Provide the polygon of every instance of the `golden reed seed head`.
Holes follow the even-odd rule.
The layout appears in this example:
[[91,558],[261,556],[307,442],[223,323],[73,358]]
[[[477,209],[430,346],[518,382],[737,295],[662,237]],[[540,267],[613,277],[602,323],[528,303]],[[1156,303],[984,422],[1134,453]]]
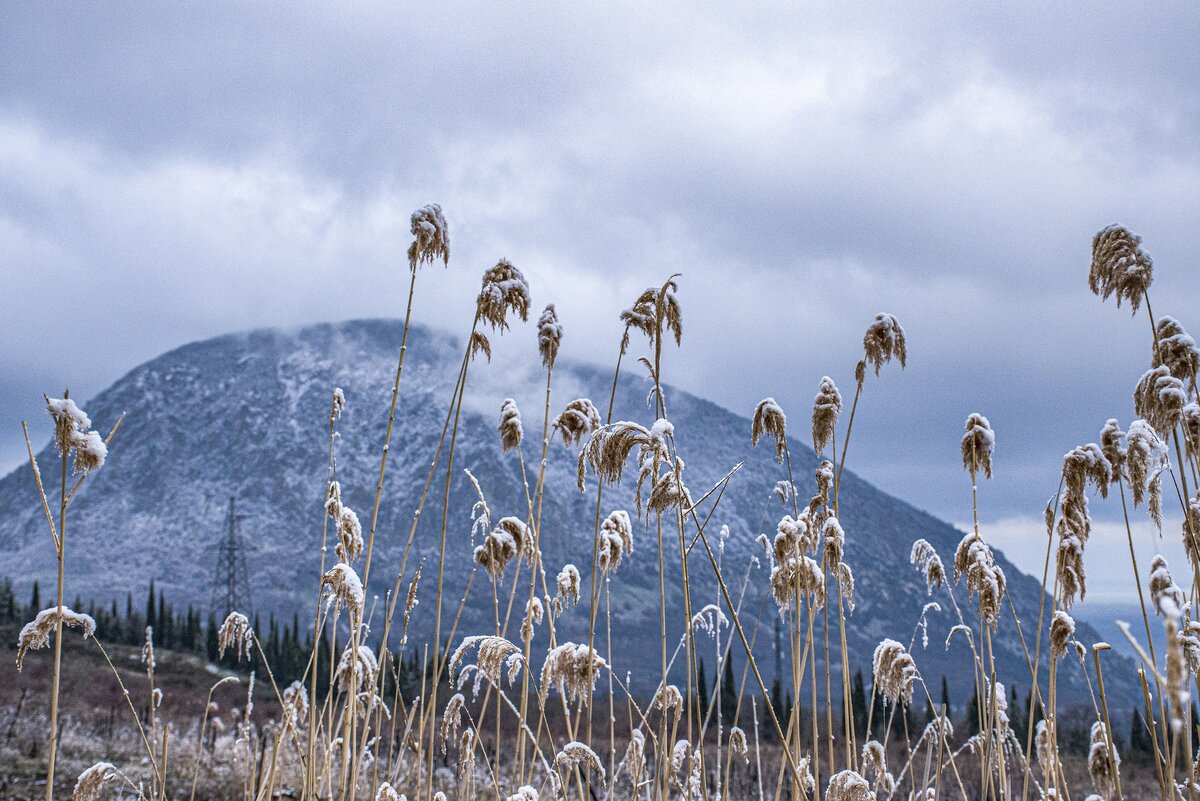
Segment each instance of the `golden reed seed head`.
[[819,457],[825,448],[831,441],[834,435],[838,418],[842,410],[842,396],[832,379],[825,375],[820,381],[818,389],[813,401],[812,422],[812,437],[814,450]]
[[502,402],[498,430],[504,453],[519,447],[523,438],[523,430],[520,412],[515,401],[511,398],[507,398]]
[[455,693],[448,701],[443,711],[440,731],[442,754],[446,753],[448,741],[456,735],[462,723],[462,717],[465,706],[465,697],[460,693]]
[[876,796],[870,785],[865,778],[855,771],[846,769],[831,776],[825,795],[825,801],[875,801]]
[[1166,365],[1172,375],[1187,380],[1194,393],[1196,390],[1197,376],[1200,371],[1200,349],[1193,337],[1187,334],[1180,323],[1172,317],[1164,316],[1157,321],[1155,329],[1157,345],[1152,352],[1152,366]]
[[1061,610],[1056,610],[1051,621],[1049,638],[1051,657],[1057,659],[1064,655],[1075,632],[1075,624],[1073,619],[1065,612]]
[[977,412],[969,415],[965,424],[965,432],[961,441],[961,455],[964,469],[970,472],[973,481],[981,470],[987,479],[992,479],[992,457],[995,447],[995,435],[987,418]]
[[1115,797],[1117,774],[1119,772],[1120,758],[1114,747],[1110,751],[1104,722],[1096,721],[1092,725],[1090,735],[1091,741],[1088,758],[1088,769],[1095,791],[1105,798]]
[[484,568],[492,579],[497,579],[505,570],[509,562],[515,558],[532,556],[532,535],[527,525],[517,518],[509,516],[501,519],[484,540],[483,544],[474,549],[474,560]]
[[337,554],[340,560],[347,563],[353,563],[362,553],[364,546],[361,524],[357,515],[349,506],[342,506],[338,518],[338,531],[339,543],[336,549]]
[[1111,225],[1098,232],[1093,238],[1092,255],[1088,281],[1090,290],[1104,300],[1115,295],[1118,308],[1123,300],[1128,301],[1134,314],[1138,311],[1141,302],[1153,279],[1153,269],[1152,258],[1140,248],[1141,239],[1120,225]]
[[1147,501],[1151,517],[1160,529],[1162,525],[1161,512],[1161,475],[1168,465],[1167,446],[1148,422],[1144,420],[1134,420],[1130,425],[1127,435],[1126,469],[1135,508]]
[[407,801],[406,797],[397,791],[387,782],[383,782],[380,786],[375,797],[375,801]]
[[1105,458],[1110,463],[1111,473],[1111,480],[1116,483],[1121,477],[1125,468],[1126,448],[1124,443],[1125,432],[1121,430],[1117,419],[1109,419],[1102,430],[1100,438],[1100,446]]
[[580,574],[577,566],[567,563],[557,575],[556,582],[558,593],[558,599],[564,604],[574,605],[578,603],[580,595]]
[[555,764],[561,768],[569,770],[577,766],[582,766],[592,769],[603,780],[605,773],[603,765],[599,757],[590,747],[579,741],[573,741],[565,745],[556,755]]
[[500,688],[502,668],[507,664],[510,684],[514,681],[523,662],[523,656],[519,647],[502,637],[486,635],[465,637],[453,654],[448,664],[447,674],[454,683],[460,665],[470,648],[478,646],[476,667],[495,687]]
[[749,764],[748,753],[748,744],[746,735],[744,730],[735,725],[730,730],[728,740],[728,744],[730,751],[737,755],[742,757],[745,763]]
[[494,267],[485,272],[482,281],[482,287],[477,300],[477,313],[480,320],[489,324],[494,329],[508,329],[507,315],[511,311],[518,315],[523,322],[527,320],[531,300],[528,284],[523,274],[506,259],[501,259]]
[[875,684],[883,698],[894,705],[901,703],[907,705],[911,703],[913,691],[913,683],[919,674],[911,656],[902,644],[892,639],[883,639],[876,648],[873,657],[873,672]]
[[219,629],[218,636],[218,656],[223,658],[227,649],[232,648],[235,659],[240,661],[243,655],[250,660],[254,637],[254,630],[249,620],[244,614],[235,611],[229,613]]
[[991,549],[983,539],[973,534],[967,534],[960,542],[955,554],[954,571],[954,580],[958,581],[961,577],[966,576],[968,593],[978,595],[978,613],[994,631],[1001,611],[1001,602],[1006,591],[1006,578],[1004,572],[996,563]]
[[590,399],[586,398],[579,398],[568,403],[563,412],[553,419],[552,427],[560,432],[565,446],[578,445],[584,437],[591,434],[601,427],[600,414]]
[[638,331],[645,335],[652,346],[655,341],[660,298],[663,307],[662,326],[665,330],[673,334],[677,347],[681,341],[681,310],[675,294],[678,290],[678,285],[671,279],[660,288],[647,288],[637,299],[632,307],[621,312],[620,319],[625,325],[621,346],[621,354],[625,353],[628,347],[630,331]]
[[845,533],[837,518],[830,515],[826,520],[822,528],[822,534],[824,545],[824,554],[827,564],[832,568],[843,561],[845,544]]
[[408,250],[410,269],[414,272],[421,263],[431,263],[440,257],[447,266],[450,253],[448,226],[439,204],[429,204],[413,212],[410,219],[410,229],[414,239]]
[[615,510],[602,523],[597,550],[599,569],[606,574],[615,573],[624,556],[631,554],[633,550],[632,525],[628,513],[623,510]]
[[365,597],[362,584],[356,572],[347,564],[343,562],[335,565],[322,577],[321,585],[322,593],[325,597],[327,609],[333,604],[344,605],[350,610],[355,619],[361,620],[365,602]]
[[1044,780],[1049,781],[1057,772],[1058,756],[1057,745],[1051,734],[1047,721],[1041,720],[1036,724],[1035,747],[1038,764],[1042,771]]
[[674,470],[668,469],[657,479],[652,488],[647,503],[647,517],[650,510],[662,513],[672,508],[679,507],[684,510],[692,505],[692,498],[687,488],[682,482],[682,476],[685,466],[682,458],[676,457]]
[[641,774],[645,767],[645,736],[641,729],[637,728],[630,732],[630,737],[622,764],[631,778],[636,779]]
[[786,417],[782,409],[773,398],[766,398],[758,403],[755,409],[752,421],[752,445],[756,447],[760,438],[765,435],[770,435],[776,440],[776,457],[778,462],[782,462],[786,447]]
[[924,538],[914,541],[910,554],[910,563],[925,575],[927,587],[927,594],[931,595],[934,588],[944,586],[946,582],[945,568],[941,559],[932,545]]
[[551,368],[555,362],[563,334],[563,328],[558,319],[554,304],[548,304],[544,310],[538,321],[538,339],[539,353],[545,367]]
[[72,801],[97,801],[101,799],[103,786],[118,777],[121,773],[109,762],[98,762],[80,773],[73,790]]
[[1166,559],[1159,553],[1153,559],[1150,564],[1149,587],[1156,613],[1162,616],[1178,614],[1186,600],[1186,593],[1173,581]]
[[1133,395],[1134,411],[1152,425],[1161,435],[1166,436],[1180,420],[1183,408],[1187,402],[1187,397],[1182,380],[1172,375],[1167,365],[1159,365],[1143,374],[1135,388]]
[[523,785],[517,789],[517,791],[507,797],[507,801],[538,801],[539,797],[538,790],[532,786],[528,785]]
[[107,446],[98,432],[89,430],[91,423],[90,418],[70,398],[54,399],[45,396],[48,412],[52,419],[55,427],[54,442],[61,455],[65,456],[74,450],[75,456],[73,468],[76,473],[86,474],[103,466],[107,456]]
[[[601,671],[608,668],[608,663],[585,644],[566,642],[550,650],[543,665],[540,678],[541,686],[540,692],[543,701],[547,696],[551,687],[556,687],[562,695],[572,702],[588,697],[592,694]],[[591,682],[589,686],[589,671]]]
[[332,394],[331,402],[330,423],[331,425],[339,419],[344,410],[346,403],[345,393],[341,387],[335,387]]
[[[18,636],[18,648],[16,663],[18,671],[22,670],[24,657],[27,651],[48,647],[50,635],[55,632],[60,617],[59,606],[41,610],[35,618],[23,627]],[[64,626],[81,630],[85,639],[93,635],[96,628],[95,620],[90,615],[75,612],[64,605],[61,609],[61,619]]]
[[597,429],[590,434],[578,458],[577,486],[580,491],[584,491],[585,465],[590,465],[593,471],[603,484],[616,484],[620,482],[627,458],[635,446],[651,447],[654,439],[650,431],[637,423],[626,421],[620,421]]
[[889,362],[894,358],[898,360],[902,368],[906,367],[906,341],[904,331],[894,316],[888,313],[879,313],[867,330],[863,342],[866,361],[871,363],[877,377],[883,364]]

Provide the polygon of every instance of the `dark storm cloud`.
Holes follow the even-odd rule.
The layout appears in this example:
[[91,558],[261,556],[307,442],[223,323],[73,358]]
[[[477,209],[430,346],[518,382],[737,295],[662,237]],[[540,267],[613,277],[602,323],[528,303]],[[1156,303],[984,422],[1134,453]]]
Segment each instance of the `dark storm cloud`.
[[969,492],[955,455],[962,421],[972,410],[987,413],[998,431],[997,478],[983,489],[985,519],[1035,517],[1055,485],[1061,453],[1095,437],[1107,416],[1130,417],[1129,395],[1149,353],[1145,320],[1101,304],[1085,290],[1088,247],[1096,229],[1118,220],[1142,234],[1157,263],[1156,311],[1188,318],[1200,297],[1194,254],[1200,235],[1199,13],[1185,6],[1139,15],[1123,7],[988,9],[965,5],[848,13],[727,5],[600,9],[575,6],[352,7],[195,4],[191,6],[22,6],[9,9],[0,32],[0,284],[9,308],[0,323],[2,465],[15,466],[23,450],[17,421],[38,415],[40,392],[67,383],[86,398],[139,362],[190,339],[253,326],[400,313],[408,211],[434,199],[447,208],[455,250],[450,270],[422,277],[418,319],[457,329],[466,326],[479,272],[503,254],[527,270],[538,303],[554,300],[567,327],[565,356],[607,362],[616,346],[615,315],[646,285],[683,271],[685,347],[666,364],[666,379],[746,414],[762,396],[775,395],[800,425],[823,373],[850,391],[863,330],[877,310],[893,311],[910,333],[911,368],[868,382],[849,463],[879,485],[957,523],[969,518]]

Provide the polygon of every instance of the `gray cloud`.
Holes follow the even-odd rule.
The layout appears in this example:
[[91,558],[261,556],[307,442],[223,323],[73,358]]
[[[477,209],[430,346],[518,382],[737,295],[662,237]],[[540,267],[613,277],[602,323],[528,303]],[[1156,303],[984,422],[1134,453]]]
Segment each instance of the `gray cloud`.
[[996,479],[982,489],[985,520],[1035,516],[1056,484],[1060,454],[1095,437],[1107,416],[1130,417],[1130,392],[1149,355],[1145,320],[1101,304],[1085,290],[1090,236],[1117,220],[1143,234],[1157,264],[1156,311],[1186,316],[1200,299],[1193,263],[1200,195],[1199,13],[1186,7],[1135,16],[1120,5],[1091,9],[945,6],[860,13],[694,4],[671,9],[543,7],[253,7],[206,4],[187,7],[22,6],[8,11],[0,42],[0,287],[9,307],[0,322],[0,465],[15,466],[23,453],[18,420],[30,416],[41,439],[40,392],[68,384],[85,398],[139,362],[187,340],[250,327],[401,313],[408,211],[424,202],[441,201],[451,219],[454,257],[449,271],[422,273],[417,318],[455,330],[466,327],[479,272],[503,254],[528,271],[537,302],[555,301],[567,326],[566,356],[608,363],[617,345],[616,314],[645,286],[682,271],[686,340],[666,365],[666,379],[742,412],[768,394],[803,421],[820,375],[832,374],[846,392],[866,324],[881,309],[896,313],[910,334],[911,366],[870,381],[856,424],[850,465],[883,487],[953,521],[967,518],[970,491],[955,457],[962,421],[971,410],[989,414],[999,434]]

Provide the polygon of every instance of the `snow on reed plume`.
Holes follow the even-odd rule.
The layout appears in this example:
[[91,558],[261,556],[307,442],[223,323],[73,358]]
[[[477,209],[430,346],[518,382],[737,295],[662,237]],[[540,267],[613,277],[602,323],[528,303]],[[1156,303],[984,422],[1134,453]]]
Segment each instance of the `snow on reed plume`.
[[759,402],[755,408],[752,420],[752,446],[756,447],[760,438],[765,435],[769,435],[774,438],[776,445],[776,458],[778,463],[783,461],[786,445],[786,417],[782,409],[773,397],[768,397]]
[[876,797],[869,782],[854,770],[845,769],[831,776],[825,795],[825,801],[875,801]]
[[375,801],[407,801],[406,797],[395,790],[391,784],[387,782],[383,782],[380,786],[375,797]]
[[1051,623],[1049,636],[1051,657],[1055,659],[1062,657],[1066,652],[1075,632],[1075,623],[1072,617],[1063,610],[1056,610],[1053,615]]
[[578,445],[584,437],[594,433],[601,425],[600,414],[591,400],[587,398],[579,398],[570,402],[559,415],[552,420],[552,427],[559,432],[565,445]]
[[[524,658],[519,647],[502,637],[489,635],[475,635],[465,637],[453,654],[449,663],[448,673],[452,681],[463,660],[472,647],[477,647],[476,667],[494,686],[499,687],[501,682],[502,669],[507,666],[509,683],[513,683],[519,674]],[[465,679],[465,669],[461,678]]]
[[560,768],[569,770],[581,765],[591,769],[599,775],[603,781],[606,772],[599,757],[588,745],[578,741],[573,741],[566,744],[556,755],[555,762]]
[[1133,420],[1126,435],[1127,448],[1126,459],[1126,471],[1135,508],[1146,502],[1151,518],[1158,528],[1162,527],[1161,507],[1162,503],[1161,477],[1168,465],[1167,446],[1150,424],[1143,420]]
[[933,546],[924,538],[916,540],[913,544],[910,555],[910,562],[924,574],[927,588],[927,594],[932,594],[933,589],[943,587],[946,582],[946,575],[943,563]]
[[485,272],[477,302],[477,313],[480,320],[487,323],[494,329],[504,330],[508,328],[507,316],[510,311],[516,314],[523,321],[527,320],[531,300],[528,284],[523,274],[506,259],[501,259],[494,267]]
[[573,605],[578,603],[580,595],[580,572],[576,566],[568,563],[558,573],[556,580],[558,595],[556,599],[556,607],[560,609],[565,605]]
[[440,205],[431,203],[413,212],[410,219],[410,229],[414,239],[408,250],[410,269],[415,272],[420,263],[431,263],[440,257],[447,266],[450,253],[448,226]]
[[735,754],[742,757],[745,763],[749,765],[748,744],[746,734],[743,729],[736,725],[730,728],[728,739],[728,748]]
[[1156,554],[1150,563],[1149,588],[1156,612],[1160,615],[1175,614],[1181,609],[1186,599],[1186,595],[1182,588],[1177,585],[1171,575],[1167,561],[1161,554]]
[[973,483],[980,470],[988,480],[992,478],[992,457],[995,447],[995,434],[987,418],[976,412],[969,415],[965,424],[965,432],[961,441],[961,453],[964,470],[970,471]]
[[360,579],[355,571],[347,563],[337,563],[322,577],[321,584],[322,590],[326,597],[326,603],[327,609],[335,604],[339,607],[345,605],[356,617],[361,618],[365,601],[364,590]]
[[812,434],[813,448],[817,455],[821,455],[825,448],[831,441],[834,435],[838,418],[842,410],[842,397],[834,381],[829,376],[822,376],[813,402],[812,421]]
[[23,668],[24,655],[30,650],[37,650],[48,647],[51,635],[55,632],[61,616],[62,625],[80,630],[86,640],[96,632],[96,621],[87,614],[76,612],[65,606],[60,608],[56,606],[40,611],[33,620],[24,625],[18,636],[18,650],[15,663],[19,672]]
[[1100,439],[1100,446],[1105,459],[1109,462],[1112,482],[1116,482],[1121,479],[1126,468],[1126,460],[1127,448],[1125,444],[1125,432],[1121,430],[1118,421],[1114,419],[1108,419],[1101,432]]
[[1098,232],[1093,239],[1091,264],[1088,283],[1092,292],[1104,300],[1115,295],[1118,308],[1123,300],[1129,301],[1133,314],[1137,312],[1145,292],[1152,283],[1153,275],[1152,258],[1140,248],[1141,238],[1119,225],[1111,225]]
[[523,430],[520,412],[514,399],[507,398],[502,402],[498,430],[503,451],[506,452],[519,447],[523,439]]
[[1091,725],[1088,759],[1088,771],[1095,791],[1105,798],[1115,797],[1116,789],[1116,770],[1119,770],[1120,758],[1114,747],[1110,750],[1104,722],[1096,721]]
[[335,680],[338,686],[344,691],[350,691],[362,687],[369,687],[374,685],[379,669],[377,658],[369,646],[348,644],[343,651],[340,658],[336,669]]
[[563,335],[563,328],[558,319],[554,304],[548,304],[544,310],[538,321],[538,340],[539,352],[544,366],[548,368],[552,367],[556,359]]
[[[608,668],[608,663],[586,644],[578,644],[571,642],[566,642],[548,651],[540,676],[542,699],[546,698],[551,687],[556,687],[561,695],[573,702],[590,696],[601,671]],[[587,681],[591,675],[591,686]]]
[[998,622],[1001,609],[1001,602],[1007,589],[1005,573],[1002,568],[997,565],[992,551],[983,538],[972,534],[967,534],[960,542],[956,550],[953,576],[955,583],[965,576],[967,581],[968,594],[975,594],[978,599],[978,613],[994,630]]
[[681,309],[676,296],[679,285],[672,279],[661,288],[648,288],[638,298],[632,307],[621,312],[620,320],[627,326],[622,340],[621,352],[624,353],[629,345],[629,330],[635,330],[644,334],[653,346],[655,341],[660,293],[662,300],[662,326],[664,330],[673,334],[676,344],[680,345],[682,332]]
[[97,432],[90,430],[91,422],[87,414],[70,398],[55,399],[46,397],[47,410],[54,423],[54,441],[61,455],[66,456],[73,450],[75,454],[73,469],[77,473],[88,473],[102,467],[107,457],[107,447],[102,436]]
[[879,313],[865,333],[863,342],[865,354],[865,360],[873,365],[875,374],[879,375],[882,365],[896,358],[903,369],[906,365],[907,355],[905,333],[894,316],[888,313]]
[[79,774],[72,795],[72,801],[97,801],[101,798],[103,786],[119,777],[119,771],[109,762],[99,762],[89,767]]
[[885,797],[889,797],[895,792],[897,784],[896,780],[888,770],[887,766],[885,750],[882,744],[872,739],[864,743],[861,755],[862,775],[865,777],[870,775],[874,776],[873,784],[876,791],[883,793]]
[[219,629],[218,636],[218,656],[223,659],[227,649],[232,649],[235,659],[239,660],[244,656],[249,661],[254,638],[254,632],[250,622],[245,615],[236,611],[229,613]]
[[911,656],[902,644],[894,640],[886,638],[876,646],[873,657],[873,671],[875,686],[882,697],[893,704],[911,704],[914,681],[918,675],[916,666]]
[[510,561],[516,557],[532,557],[532,536],[528,526],[518,518],[509,516],[502,518],[486,537],[483,543],[474,549],[474,560],[485,569],[491,578],[495,579],[502,575]]
[[1182,325],[1175,319],[1169,316],[1163,316],[1157,321],[1155,329],[1156,347],[1152,349],[1152,366],[1165,365],[1172,376],[1187,380],[1192,392],[1197,392],[1197,377],[1200,372],[1200,350],[1194,338],[1187,334]]
[[633,553],[632,525],[628,512],[624,510],[615,510],[601,523],[600,538],[597,547],[597,558],[600,569],[606,574],[615,573],[624,557]]
[[443,711],[440,734],[442,753],[446,753],[448,741],[455,736],[461,725],[466,702],[462,693],[455,693],[448,701]]
[[1091,524],[1086,489],[1090,483],[1102,497],[1107,497],[1113,471],[1101,447],[1092,442],[1075,448],[1064,456],[1062,469],[1063,489],[1058,527],[1059,542],[1056,565],[1056,575],[1061,591],[1061,602],[1067,610],[1078,600],[1086,596],[1086,574],[1084,568],[1084,551],[1091,532]]
[[1137,383],[1133,395],[1133,401],[1135,412],[1142,417],[1162,435],[1166,436],[1180,420],[1183,408],[1187,401],[1187,395],[1182,381],[1171,373],[1167,365],[1158,365],[1144,373]]

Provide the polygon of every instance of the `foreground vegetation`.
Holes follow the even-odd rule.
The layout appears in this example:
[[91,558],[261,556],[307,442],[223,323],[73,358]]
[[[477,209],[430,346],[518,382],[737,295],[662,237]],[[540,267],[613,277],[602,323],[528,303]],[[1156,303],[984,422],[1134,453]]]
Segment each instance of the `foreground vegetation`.
[[[605,405],[581,397],[552,415],[552,391],[562,329],[552,304],[537,319],[538,351],[547,376],[539,437],[530,449],[521,413],[510,399],[501,404],[498,435],[520,464],[522,515],[494,519],[486,489],[473,476],[472,552],[451,532],[463,510],[450,502],[461,411],[472,365],[491,354],[490,339],[530,313],[530,289],[519,270],[504,259],[484,274],[457,377],[399,565],[373,566],[396,572],[391,591],[378,612],[365,604],[384,478],[401,383],[416,285],[422,266],[450,259],[448,228],[440,207],[428,206],[413,214],[409,298],[373,506],[366,524],[343,502],[337,469],[337,424],[347,399],[338,388],[331,392],[326,493],[310,628],[260,637],[258,626],[237,610],[207,628],[218,660],[251,662],[236,713],[219,704],[239,677],[227,673],[206,690],[197,715],[173,709],[159,680],[153,626],[140,631],[142,679],[134,692],[110,655],[112,622],[64,605],[71,500],[118,442],[119,418],[103,436],[70,397],[46,398],[61,464],[44,478],[28,442],[32,472],[58,563],[54,602],[30,617],[18,636],[17,668],[30,651],[49,647],[46,710],[25,713],[45,728],[46,801],[54,797],[59,753],[81,745],[61,735],[64,626],[80,630],[119,689],[131,736],[75,779],[75,799],[128,796],[141,798],[464,799],[729,799],[1022,798],[1196,798],[1196,726],[1190,692],[1200,673],[1200,628],[1191,603],[1200,584],[1195,534],[1200,522],[1200,406],[1197,401],[1200,349],[1173,318],[1153,316],[1148,297],[1153,268],[1137,237],[1115,225],[1096,235],[1089,281],[1092,290],[1150,318],[1152,363],[1133,393],[1138,416],[1125,431],[1112,419],[1092,442],[1067,452],[1046,516],[1047,538],[1041,609],[1036,619],[1021,619],[978,520],[977,481],[991,478],[996,435],[984,414],[968,416],[960,448],[976,519],[948,564],[925,539],[912,544],[911,569],[922,572],[932,605],[946,604],[957,621],[946,644],[972,656],[974,692],[957,735],[946,697],[911,655],[913,640],[881,639],[869,665],[856,665],[846,643],[856,597],[873,589],[856,585],[840,517],[840,490],[859,403],[872,376],[907,363],[906,333],[892,314],[878,314],[866,329],[848,411],[833,379],[821,378],[812,408],[811,438],[819,458],[814,497],[798,498],[784,411],[769,397],[754,408],[751,440],[772,444],[781,470],[775,490],[788,508],[773,538],[761,536],[774,601],[787,633],[788,662],[781,684],[769,687],[754,657],[752,620],[742,609],[742,569],[723,560],[723,537],[712,524],[736,465],[713,487],[689,487],[661,379],[671,345],[683,336],[679,286],[674,275],[621,312],[613,391]],[[1120,744],[1104,682],[1106,644],[1079,643],[1069,610],[1086,593],[1085,552],[1090,532],[1089,496],[1119,497],[1126,521],[1142,507],[1161,528],[1166,497],[1179,502],[1192,582],[1185,591],[1162,558],[1138,566],[1130,539],[1130,574],[1144,613],[1130,638],[1140,650],[1136,676],[1145,702]],[[649,698],[631,693],[608,600],[637,541],[639,558],[658,559],[660,644],[657,687]],[[592,559],[583,565],[545,565],[539,547],[549,441],[556,436],[578,451],[578,490],[595,494]],[[612,420],[616,381],[642,346],[637,363],[651,384],[647,424]],[[1094,700],[1083,721],[1071,719],[1057,698],[1059,674],[1082,670]],[[441,522],[437,563],[408,559],[422,515]],[[1019,643],[1029,670],[1021,676],[998,676],[993,648],[1001,639]],[[637,465],[635,509],[607,509],[604,489],[622,480],[629,463]],[[442,593],[447,565],[468,558],[476,565],[464,597]],[[460,612],[468,603],[490,605],[494,624],[486,631],[459,631]],[[561,641],[556,619],[587,614],[586,642]],[[696,570],[717,580],[718,604],[691,597]],[[425,644],[408,638],[413,614],[431,615],[435,637]],[[682,572],[683,610],[666,603],[668,566]],[[180,641],[197,648],[199,617],[189,612]],[[418,587],[435,586],[433,609],[416,607]],[[1085,731],[1079,760],[1066,759],[1075,731]],[[701,669],[709,644],[715,677],[710,685]],[[950,588],[964,584],[971,605],[962,607]],[[1034,688],[1018,704],[1014,684]],[[550,646],[534,648],[539,629]]]

